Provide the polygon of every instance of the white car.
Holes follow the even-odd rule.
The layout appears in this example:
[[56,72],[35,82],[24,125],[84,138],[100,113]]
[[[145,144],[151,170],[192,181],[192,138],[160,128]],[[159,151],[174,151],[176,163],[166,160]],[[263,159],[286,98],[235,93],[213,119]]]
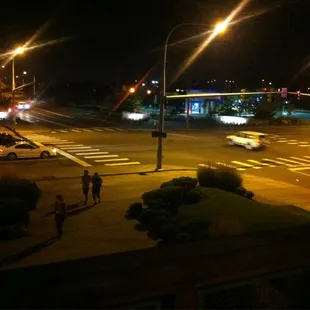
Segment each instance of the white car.
[[1,146],[0,149],[0,157],[5,158],[9,160],[14,160],[18,158],[40,158],[45,159],[57,155],[57,151],[56,149],[52,147],[46,146],[38,142],[18,141],[14,142],[12,142],[12,143],[5,146]]
[[31,106],[30,103],[24,102],[19,102],[16,106],[18,110],[26,110],[30,109]]
[[261,148],[267,144],[269,144],[269,140],[267,139],[267,135],[263,133],[250,131],[240,131],[235,134],[227,136],[226,138],[229,145],[237,145],[245,147],[245,148],[250,150],[257,149]]

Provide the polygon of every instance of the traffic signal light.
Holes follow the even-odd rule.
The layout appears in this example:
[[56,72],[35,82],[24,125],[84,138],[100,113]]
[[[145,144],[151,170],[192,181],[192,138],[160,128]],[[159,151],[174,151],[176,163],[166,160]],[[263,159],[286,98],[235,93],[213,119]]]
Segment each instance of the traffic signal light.
[[297,91],[296,93],[299,97],[300,95],[300,91]]
[[266,93],[267,92],[267,88],[264,88],[264,92]]

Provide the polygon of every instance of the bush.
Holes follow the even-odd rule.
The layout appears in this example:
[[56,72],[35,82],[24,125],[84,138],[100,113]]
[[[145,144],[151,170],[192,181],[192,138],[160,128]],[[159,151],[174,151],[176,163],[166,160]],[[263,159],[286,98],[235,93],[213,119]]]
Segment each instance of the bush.
[[215,179],[216,169],[212,168],[214,167],[208,166],[210,167],[199,167],[197,171],[197,178],[200,186],[205,187],[214,187],[215,185]]
[[161,188],[165,188],[171,186],[175,186],[184,188],[185,190],[189,190],[195,188],[197,185],[197,179],[189,177],[182,177],[178,178],[175,178],[170,181],[162,183],[160,187]]
[[218,168],[216,174],[216,187],[223,190],[233,192],[239,187],[241,187],[242,183],[242,178],[240,174],[234,169],[230,168]]
[[140,215],[141,216],[143,208],[143,204],[139,202],[135,202],[130,205],[128,211],[127,209],[126,215],[125,215],[127,219],[139,219]]
[[236,188],[235,192],[236,194],[241,196],[245,196],[245,195],[247,191],[244,187],[240,186],[241,187]]
[[0,179],[0,197],[7,198],[14,198],[17,196],[27,207],[29,211],[35,209],[38,201],[40,197],[40,191],[36,184],[36,183],[30,181],[26,179],[21,179],[5,176]]
[[199,202],[200,202],[202,195],[200,191],[195,189],[193,189],[189,191],[184,195],[184,203],[187,204],[195,204]]
[[254,192],[250,191],[246,191],[245,195],[243,196],[248,199],[252,199],[254,196],[255,195]]
[[219,167],[216,169],[210,166],[208,167],[199,167],[197,172],[197,176],[200,186],[205,187],[213,187],[232,192],[235,192],[237,188],[242,186],[242,178],[240,174],[234,169],[229,167]]
[[171,242],[175,241],[177,236],[179,235],[180,231],[179,227],[175,224],[171,224],[173,223],[166,225],[161,227],[158,231],[157,233],[158,237],[164,241]]
[[150,191],[143,194],[142,197],[144,204],[151,208],[155,210],[162,208],[168,211],[170,214],[175,215],[177,212],[178,208],[183,202],[184,189],[182,187],[174,186],[169,186],[159,189]]

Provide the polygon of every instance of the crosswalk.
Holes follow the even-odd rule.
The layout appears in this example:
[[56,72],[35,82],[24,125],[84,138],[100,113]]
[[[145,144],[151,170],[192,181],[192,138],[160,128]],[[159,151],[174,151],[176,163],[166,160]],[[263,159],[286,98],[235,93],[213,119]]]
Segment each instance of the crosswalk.
[[297,146],[303,148],[309,148],[310,146],[310,142],[306,141],[300,141],[296,139],[291,139],[284,137],[282,137],[275,141],[276,143],[292,145],[293,146]]
[[48,145],[52,145],[58,149],[58,153],[64,156],[85,167],[90,167],[89,161],[98,164],[102,164],[108,167],[125,166],[129,166],[140,165],[141,163],[137,161],[132,161],[126,157],[122,157],[117,154],[112,154],[106,150],[102,150],[99,148],[94,148],[90,146],[75,143],[75,142],[57,138],[45,135],[37,134],[28,134],[24,136],[26,139]]
[[[302,156],[298,157],[292,156],[286,157],[288,158],[283,157],[271,158],[263,158],[259,160],[249,159],[242,161],[233,160],[229,162],[221,162],[219,161],[214,163],[215,166],[224,166],[229,167],[235,169],[239,171],[245,171],[249,169],[253,169],[258,170],[264,168],[275,168],[280,166],[289,168],[310,167],[310,156]],[[210,166],[210,164],[204,164],[202,163],[197,166]]]
[[130,128],[110,127],[104,127],[84,128],[74,128],[68,127],[70,128],[54,129],[49,132],[53,134],[64,133],[74,133],[93,132],[122,132],[126,131],[131,132],[129,131],[142,132],[150,132],[154,129],[148,129]]

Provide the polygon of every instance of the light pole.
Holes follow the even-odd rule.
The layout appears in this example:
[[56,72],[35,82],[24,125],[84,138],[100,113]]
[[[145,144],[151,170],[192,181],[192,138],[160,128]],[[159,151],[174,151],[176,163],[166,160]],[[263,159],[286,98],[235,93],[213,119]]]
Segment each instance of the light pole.
[[19,47],[13,52],[12,63],[12,97],[13,113],[13,125],[15,128],[16,122],[16,117],[14,109],[15,105],[15,92],[16,88],[15,81],[15,56],[17,56],[19,54],[23,54],[25,49],[23,47]]
[[[168,34],[165,41],[164,50],[163,68],[162,75],[161,91],[160,100],[160,107],[159,126],[158,130],[159,132],[158,136],[157,157],[157,162],[156,169],[157,171],[162,169],[163,147],[164,120],[164,115],[166,96],[166,73],[167,53],[169,40],[174,31],[179,28],[183,26],[211,26],[207,24],[197,23],[182,23],[177,25],[173,28],[171,30]],[[227,22],[221,22],[215,27],[214,32],[218,33],[223,32],[227,27]]]

